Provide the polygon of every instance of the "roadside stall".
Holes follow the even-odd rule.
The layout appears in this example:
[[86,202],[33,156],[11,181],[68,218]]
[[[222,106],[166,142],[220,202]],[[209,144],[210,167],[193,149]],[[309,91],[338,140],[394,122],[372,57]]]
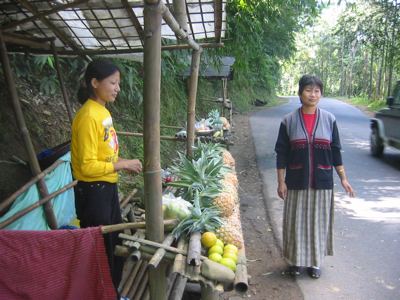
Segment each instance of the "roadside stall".
[[[58,159],[46,169],[41,169],[23,114],[9,60],[8,53],[53,54],[68,119],[72,122],[73,114],[58,60],[59,56],[80,56],[90,60],[92,55],[130,55],[144,53],[144,119],[143,123],[144,167],[144,211],[136,210],[132,201],[136,189],[121,201],[122,213],[129,223],[101,227],[101,232],[124,231],[119,235],[123,243],[114,251],[122,256],[128,257],[123,280],[120,287],[121,294],[132,299],[181,299],[188,282],[201,284],[202,299],[216,299],[223,290],[236,289],[243,292],[247,290],[246,260],[240,225],[239,202],[237,195],[237,183],[223,188],[227,194],[230,189],[229,201],[220,200],[221,206],[230,205],[231,214],[224,216],[235,220],[228,226],[236,228],[237,238],[242,244],[234,266],[229,267],[216,263],[205,257],[200,245],[210,248],[215,239],[202,238],[200,230],[183,231],[178,235],[176,229],[189,217],[164,219],[162,178],[160,160],[160,109],[161,51],[185,49],[192,49],[192,56],[187,109],[187,122],[186,155],[175,168],[177,179],[168,187],[179,195],[188,191],[179,186],[183,179],[184,169],[178,169],[185,163],[196,164],[200,161],[217,163],[221,172],[208,174],[222,180],[230,166],[231,180],[235,182],[234,167],[229,154],[219,149],[208,149],[197,146],[200,152],[195,152],[195,113],[197,86],[201,53],[205,48],[222,46],[226,23],[225,0],[210,1],[194,0],[157,1],[153,0],[139,1],[122,0],[118,1],[83,0],[67,1],[39,1],[17,0],[0,3],[0,50],[2,67],[16,119],[26,149],[33,178],[0,204],[0,211],[10,206],[31,187],[37,191],[36,201],[0,221],[0,228],[6,229],[17,220],[38,208],[43,207],[47,229],[58,229],[60,225],[60,216],[54,208],[63,198],[55,198],[69,192],[68,201],[73,202],[71,190],[78,182],[69,175],[67,180],[50,187],[48,177],[61,167],[69,168],[68,155]],[[189,213],[200,218],[206,208],[200,208],[198,197]],[[229,230],[220,225],[218,237],[226,237],[234,231]],[[215,188],[222,190],[222,183],[216,183]],[[170,42],[162,47],[162,39],[166,39]],[[197,182],[193,181],[185,187],[191,187]],[[213,155],[213,159],[204,156],[208,154]],[[226,104],[225,92],[222,100]]]

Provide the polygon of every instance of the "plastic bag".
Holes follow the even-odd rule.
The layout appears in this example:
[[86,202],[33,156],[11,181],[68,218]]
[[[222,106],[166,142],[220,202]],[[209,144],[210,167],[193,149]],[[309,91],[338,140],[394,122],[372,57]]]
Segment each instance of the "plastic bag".
[[176,197],[171,193],[162,196],[163,210],[165,220],[166,219],[177,219],[181,220],[190,215],[191,213],[192,204],[189,202],[180,197]]

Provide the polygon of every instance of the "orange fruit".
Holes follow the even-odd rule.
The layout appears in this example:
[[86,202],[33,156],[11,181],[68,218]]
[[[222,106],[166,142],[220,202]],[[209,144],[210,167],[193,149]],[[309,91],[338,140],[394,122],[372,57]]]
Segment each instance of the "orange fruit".
[[227,251],[229,252],[224,252],[222,256],[224,258],[228,258],[232,259],[235,263],[236,264],[238,259],[237,255],[231,251]]
[[217,239],[216,235],[212,232],[205,232],[202,234],[201,241],[202,245],[207,248],[214,246],[217,240]]
[[215,245],[210,248],[209,249],[208,253],[209,255],[213,253],[217,253],[221,255],[223,254],[223,248],[217,245]]
[[225,244],[224,251],[231,251],[235,253],[236,254],[238,253],[238,249],[235,245],[231,244],[227,244],[226,246]]
[[222,258],[221,254],[217,253],[212,253],[207,257],[211,260],[217,262],[219,262]]
[[236,269],[236,263],[230,258],[223,258],[218,262],[221,264],[229,268],[233,271],[237,270]]

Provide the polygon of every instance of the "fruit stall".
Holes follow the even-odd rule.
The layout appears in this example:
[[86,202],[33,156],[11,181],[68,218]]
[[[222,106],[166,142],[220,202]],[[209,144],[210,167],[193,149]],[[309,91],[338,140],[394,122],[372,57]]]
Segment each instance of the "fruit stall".
[[[134,203],[135,189],[121,201],[122,214],[126,223],[101,227],[103,234],[118,231],[122,243],[114,250],[117,255],[127,257],[122,281],[119,289],[121,294],[131,299],[181,299],[185,290],[200,290],[202,299],[217,299],[223,291],[235,289],[240,292],[247,291],[247,278],[246,259],[240,220],[238,185],[234,167],[234,160],[228,151],[223,147],[224,135],[229,129],[229,121],[215,111],[210,113],[204,121],[196,122],[196,97],[201,53],[205,48],[221,47],[226,27],[226,1],[180,0],[112,1],[82,0],[68,1],[52,4],[48,1],[10,1],[3,2],[0,11],[0,52],[4,76],[9,90],[10,99],[27,153],[33,178],[1,203],[0,211],[10,205],[30,187],[37,187],[38,198],[34,203],[0,223],[0,228],[5,228],[35,209],[44,206],[46,227],[57,230],[59,218],[53,209],[51,200],[71,190],[78,182],[71,178],[59,188],[50,191],[46,178],[61,165],[68,167],[68,161],[56,160],[49,168],[41,169],[22,111],[8,57],[8,53],[50,54],[55,56],[55,66],[59,79],[68,119],[72,121],[73,113],[65,88],[58,60],[59,55],[89,57],[95,55],[115,55],[143,53],[144,79],[143,99],[144,109],[143,133],[117,133],[143,137],[144,154],[144,209],[137,208]],[[168,170],[168,178],[160,167],[160,139],[167,138],[160,135],[160,109],[161,51],[191,49],[192,56],[188,95],[186,136],[183,140],[180,136],[171,137],[175,140],[182,140],[186,143],[186,152],[178,154],[174,164]],[[198,27],[193,20],[200,17],[204,25]],[[174,40],[172,44],[162,45],[162,39]],[[225,92],[222,100],[226,103],[227,98]],[[104,26],[111,21],[113,26]]]

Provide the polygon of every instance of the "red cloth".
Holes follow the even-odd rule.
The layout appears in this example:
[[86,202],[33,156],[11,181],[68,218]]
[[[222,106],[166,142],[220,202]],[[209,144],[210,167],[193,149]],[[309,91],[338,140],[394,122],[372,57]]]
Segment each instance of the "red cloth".
[[108,262],[105,250],[103,238],[100,227],[70,230],[34,231],[0,230],[0,298],[9,300],[18,299],[58,300],[101,299],[107,300],[116,299],[116,293],[112,283]]
[[314,128],[316,118],[316,114],[305,114],[303,111],[302,114],[304,121],[307,132],[310,138],[312,136],[312,132]]

